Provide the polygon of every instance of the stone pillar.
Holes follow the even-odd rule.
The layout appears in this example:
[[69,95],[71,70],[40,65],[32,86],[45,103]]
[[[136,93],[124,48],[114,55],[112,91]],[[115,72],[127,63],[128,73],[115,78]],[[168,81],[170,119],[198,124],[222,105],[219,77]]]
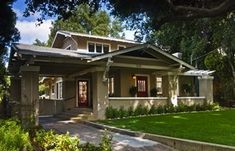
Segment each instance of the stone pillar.
[[9,102],[11,106],[11,116],[19,116],[20,108],[19,110],[19,105],[21,101],[21,79],[19,77],[15,76],[14,76],[9,80],[11,80],[10,91],[10,99],[9,101],[11,102]]
[[203,96],[205,97],[208,104],[214,103],[213,102],[213,78],[214,80],[213,76],[201,76],[203,77],[198,77],[199,83],[199,96]]
[[93,97],[93,109],[94,115],[95,115],[97,119],[105,119],[105,110],[108,106],[108,82],[103,82],[103,72],[93,72],[92,75],[93,87],[92,85]]
[[39,113],[39,97],[38,90],[39,76],[39,72],[40,68],[36,66],[21,66],[20,70],[21,74],[21,93],[20,112],[20,116],[21,122],[22,122],[24,127],[28,127],[36,125],[40,124],[39,123],[38,117]]
[[170,101],[172,105],[173,103],[173,106],[177,106],[178,104],[178,98],[177,100],[178,92],[178,75],[168,75],[168,95],[169,103]]

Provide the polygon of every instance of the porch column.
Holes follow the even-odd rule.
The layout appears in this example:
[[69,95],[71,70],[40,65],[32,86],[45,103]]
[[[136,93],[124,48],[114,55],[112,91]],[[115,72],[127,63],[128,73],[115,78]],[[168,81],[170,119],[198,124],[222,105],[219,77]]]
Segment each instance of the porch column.
[[39,98],[38,89],[39,77],[39,73],[40,67],[34,66],[22,66],[20,67],[21,77],[21,93],[20,112],[20,117],[22,124],[23,122],[24,127],[28,127],[36,125],[40,124],[39,123],[38,117],[39,113]]
[[11,106],[11,116],[19,116],[19,112],[20,112],[19,108],[18,108],[21,101],[20,98],[21,100],[21,79],[19,77],[15,76],[14,76],[10,78],[11,82],[10,89],[10,99],[9,101],[11,102],[9,102]]
[[176,106],[178,105],[178,101],[177,97],[178,93],[178,75],[168,75],[168,95],[169,99],[168,97],[170,103],[174,105],[172,106]]
[[208,104],[214,103],[213,102],[213,78],[214,80],[213,76],[201,76],[203,77],[198,77],[199,83],[199,96],[203,96],[205,97]]
[[105,119],[105,110],[107,106],[108,108],[108,82],[103,82],[103,72],[99,72],[101,71],[97,72],[93,72],[92,75],[92,81],[93,85],[92,89],[93,93],[93,109],[94,115],[95,115],[97,119]]
[[63,101],[63,106],[64,110],[70,109],[76,107],[76,83],[74,78],[70,78],[64,77],[62,79],[62,96],[64,103]]

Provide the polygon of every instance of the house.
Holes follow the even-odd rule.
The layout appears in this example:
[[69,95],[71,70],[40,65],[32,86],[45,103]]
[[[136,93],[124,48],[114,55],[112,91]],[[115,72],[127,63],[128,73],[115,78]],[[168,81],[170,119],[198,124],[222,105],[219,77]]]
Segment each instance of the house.
[[[11,100],[14,100],[19,107],[22,120],[26,119],[33,113],[37,119],[39,112],[42,114],[54,114],[74,108],[90,108],[96,119],[104,119],[105,110],[107,106],[112,106],[118,108],[121,106],[127,108],[131,106],[136,107],[139,103],[145,106],[156,105],[162,105],[166,104],[170,101],[175,105],[180,102],[190,105],[197,103],[201,104],[206,101],[210,104],[213,100],[213,78],[208,71],[199,70],[185,62],[154,45],[148,44],[144,44],[129,40],[83,34],[65,31],[58,31],[55,37],[51,48],[20,44],[12,44],[8,70],[11,75]],[[38,90],[39,77],[49,77],[44,79],[51,83],[50,93],[56,93],[57,99],[52,97],[48,100],[39,101]],[[130,90],[134,90],[136,86],[136,93],[130,94]]]

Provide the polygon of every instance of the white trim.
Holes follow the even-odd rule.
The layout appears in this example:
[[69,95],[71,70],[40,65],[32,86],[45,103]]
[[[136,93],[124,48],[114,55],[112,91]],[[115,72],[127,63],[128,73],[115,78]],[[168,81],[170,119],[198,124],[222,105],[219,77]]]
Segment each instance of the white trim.
[[166,100],[169,98],[167,97],[109,97],[109,100]]
[[[109,47],[109,52],[111,52],[111,44],[107,43],[98,42],[92,41],[87,41],[86,46],[86,50],[88,53],[99,54],[104,54],[103,45],[108,45]],[[89,45],[87,44],[92,43],[94,44],[94,52],[89,52]],[[99,44],[102,46],[102,50],[101,51],[103,52],[97,52],[96,49],[96,45]]]
[[111,37],[98,36],[94,35],[84,34],[72,32],[66,31],[57,31],[56,35],[56,37],[58,33],[59,34],[66,36],[70,36],[73,35],[75,36],[84,37],[98,39],[113,41],[128,43],[135,44],[141,44],[141,43],[131,40],[124,39],[120,39]]
[[204,96],[192,97],[188,96],[190,97],[176,97],[179,99],[206,99],[206,97]]
[[70,48],[73,46],[72,45],[71,44],[64,48],[66,50],[72,50],[67,48],[71,47]]

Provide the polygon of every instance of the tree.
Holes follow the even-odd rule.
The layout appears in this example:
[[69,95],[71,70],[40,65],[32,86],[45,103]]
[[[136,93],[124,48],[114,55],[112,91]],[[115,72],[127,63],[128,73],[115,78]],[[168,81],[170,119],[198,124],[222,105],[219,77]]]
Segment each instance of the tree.
[[12,3],[15,1],[13,0],[3,0],[5,1],[0,1],[0,93],[0,102],[5,94],[7,93],[9,82],[7,77],[6,76],[6,71],[5,66],[6,56],[7,50],[11,43],[19,40],[20,36],[18,31],[15,27],[16,21],[16,16],[12,9]]
[[88,5],[83,4],[83,5],[78,6],[73,15],[71,16],[66,20],[59,19],[57,20],[53,23],[53,27],[51,28],[51,32],[49,36],[48,45],[51,45],[54,37],[57,31],[60,30],[64,30],[88,34],[91,33],[94,35],[107,36],[111,35],[110,36],[118,38],[122,38],[121,37],[120,33],[122,32],[123,28],[120,21],[116,18],[112,21],[106,11],[98,11],[95,13],[93,13]]
[[35,43],[34,41],[33,45],[40,46],[47,46],[46,42],[43,42],[38,39],[35,39]]
[[210,17],[222,16],[227,14],[228,12],[232,12],[235,8],[235,0],[171,0],[148,0],[148,2],[142,0],[134,1],[134,2],[130,0],[126,1],[106,0],[75,0],[71,1],[63,0],[50,0],[52,1],[42,0],[39,1],[35,0],[26,0],[27,8],[25,12],[25,17],[35,13],[37,11],[41,11],[41,18],[38,20],[41,21],[47,16],[53,16],[57,15],[61,18],[65,19],[72,15],[77,6],[85,3],[89,5],[93,12],[99,8],[99,7],[103,7],[105,3],[113,14],[120,17],[127,22],[130,28],[137,30],[136,35],[139,40],[141,40],[143,33],[148,33],[149,30],[154,29],[158,29],[162,25],[170,22],[190,20],[201,18]]

